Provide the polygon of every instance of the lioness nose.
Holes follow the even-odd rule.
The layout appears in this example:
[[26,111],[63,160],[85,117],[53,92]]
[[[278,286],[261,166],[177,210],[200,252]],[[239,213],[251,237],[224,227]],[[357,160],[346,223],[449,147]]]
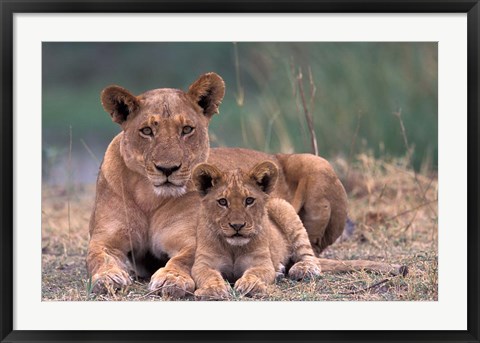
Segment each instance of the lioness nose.
[[239,231],[247,224],[245,223],[233,223],[235,224],[230,223],[229,224],[234,230],[238,232]]
[[180,169],[181,165],[180,163],[180,165],[171,167],[167,167],[163,166],[155,165],[156,169],[161,172],[167,177],[171,175],[171,174],[179,169]]

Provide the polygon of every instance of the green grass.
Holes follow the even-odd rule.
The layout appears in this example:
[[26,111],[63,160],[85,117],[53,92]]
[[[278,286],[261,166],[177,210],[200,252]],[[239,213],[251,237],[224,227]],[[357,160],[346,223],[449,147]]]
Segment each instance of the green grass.
[[[74,128],[75,146],[81,137],[95,148],[98,144],[103,149],[120,127],[112,124],[108,114],[103,111],[99,97],[102,89],[111,84],[118,84],[138,94],[150,89],[165,87],[185,89],[201,74],[215,70],[226,82],[226,94],[218,115],[212,120],[211,131],[216,133],[213,145],[239,146],[274,152],[310,152],[310,145],[298,95],[294,90],[295,76],[301,67],[304,75],[303,86],[309,103],[309,69],[317,91],[311,106],[320,154],[328,158],[351,151],[351,139],[358,127],[358,142],[353,146],[355,154],[370,149],[380,158],[386,151],[393,156],[402,156],[406,150],[395,113],[401,107],[408,138],[415,145],[414,166],[418,169],[421,163],[429,157],[436,166],[438,117],[437,90],[437,43],[377,43],[373,42],[345,43],[288,43],[255,43],[241,42],[236,45],[226,42],[222,43],[43,43],[43,97],[42,105],[43,147],[47,149],[60,149],[68,143],[68,129],[70,125]],[[270,135],[264,130],[271,122],[273,129]],[[243,102],[238,101],[239,94],[243,94]],[[241,127],[250,134],[243,134]]]

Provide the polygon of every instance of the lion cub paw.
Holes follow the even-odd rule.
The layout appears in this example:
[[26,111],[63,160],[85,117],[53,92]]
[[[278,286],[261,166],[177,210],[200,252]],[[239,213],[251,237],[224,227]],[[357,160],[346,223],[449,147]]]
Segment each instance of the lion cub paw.
[[187,274],[183,272],[171,269],[160,268],[157,272],[156,271],[153,275],[149,284],[149,291],[157,291],[161,295],[167,297],[178,298],[182,298],[189,294],[193,294],[195,284],[192,278]]
[[290,269],[288,273],[289,278],[293,280],[297,280],[310,279],[316,277],[320,275],[321,271],[320,265],[314,261],[310,261],[306,260],[307,261],[300,261],[294,264]]
[[124,289],[132,283],[131,279],[128,273],[124,270],[118,267],[114,267],[97,273],[92,276],[91,284],[92,286],[91,292],[99,294],[109,293],[113,294],[116,290],[120,289]]
[[239,279],[235,282],[234,289],[236,291],[243,295],[249,296],[258,295],[265,295],[267,292],[267,287],[265,283],[259,278],[255,276],[244,276]]
[[229,296],[229,290],[226,284],[214,284],[216,285],[212,285],[205,287],[200,288],[195,291],[195,297],[199,299],[200,300],[218,300],[227,299]]

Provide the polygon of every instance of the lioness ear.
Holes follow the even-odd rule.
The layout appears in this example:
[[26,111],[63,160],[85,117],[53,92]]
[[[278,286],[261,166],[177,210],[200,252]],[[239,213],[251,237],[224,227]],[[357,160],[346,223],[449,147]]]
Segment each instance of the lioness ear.
[[117,86],[109,86],[102,91],[101,96],[101,101],[105,111],[111,115],[113,121],[119,123],[117,124],[122,124],[126,121],[128,116],[135,112],[139,107],[139,103],[135,96],[125,89],[121,87]]
[[211,72],[203,75],[190,86],[187,94],[191,98],[193,102],[199,105],[203,109],[203,113],[210,119],[213,114],[218,113],[218,108],[225,94],[225,84],[222,78],[218,74]]
[[220,181],[222,173],[219,169],[214,166],[207,163],[198,164],[194,169],[192,173],[192,179],[198,192],[203,196],[207,195],[208,193],[215,184]]
[[253,179],[263,192],[269,194],[274,190],[275,186],[278,176],[278,168],[273,162],[269,161],[264,161],[254,166],[249,175]]

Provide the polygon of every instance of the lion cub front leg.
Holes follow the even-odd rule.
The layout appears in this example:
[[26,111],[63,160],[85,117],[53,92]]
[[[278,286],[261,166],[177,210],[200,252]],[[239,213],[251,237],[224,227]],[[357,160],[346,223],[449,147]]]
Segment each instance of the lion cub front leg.
[[228,298],[229,294],[229,288],[227,285],[220,272],[216,269],[207,261],[197,258],[192,269],[192,276],[196,284],[197,289],[195,292],[196,297],[202,300],[219,300]]
[[149,289],[152,291],[158,291],[163,296],[175,298],[182,298],[189,294],[193,294],[195,288],[195,284],[190,274],[192,265],[194,260],[195,246],[191,245],[183,248],[174,256],[168,261],[166,265],[155,272],[152,276],[149,285]]
[[304,227],[302,222],[292,206],[282,199],[276,198],[271,198],[268,204],[268,213],[271,219],[273,220],[288,242],[291,258],[294,263],[288,272],[288,277],[294,280],[299,280],[316,277],[321,274],[320,260],[316,257],[309,240],[308,234]]
[[234,290],[243,295],[249,296],[258,295],[265,295],[267,292],[267,284],[274,284],[276,273],[269,252],[261,255],[258,254],[254,259],[250,256],[245,257],[236,262],[236,265],[240,264],[249,265],[241,277],[234,283]]
[[298,280],[311,279],[320,275],[321,273],[321,267],[319,259],[315,255],[309,241],[308,236],[302,225],[301,229],[298,233],[297,240],[292,243],[292,259],[294,263],[288,272],[288,277],[293,280]]

